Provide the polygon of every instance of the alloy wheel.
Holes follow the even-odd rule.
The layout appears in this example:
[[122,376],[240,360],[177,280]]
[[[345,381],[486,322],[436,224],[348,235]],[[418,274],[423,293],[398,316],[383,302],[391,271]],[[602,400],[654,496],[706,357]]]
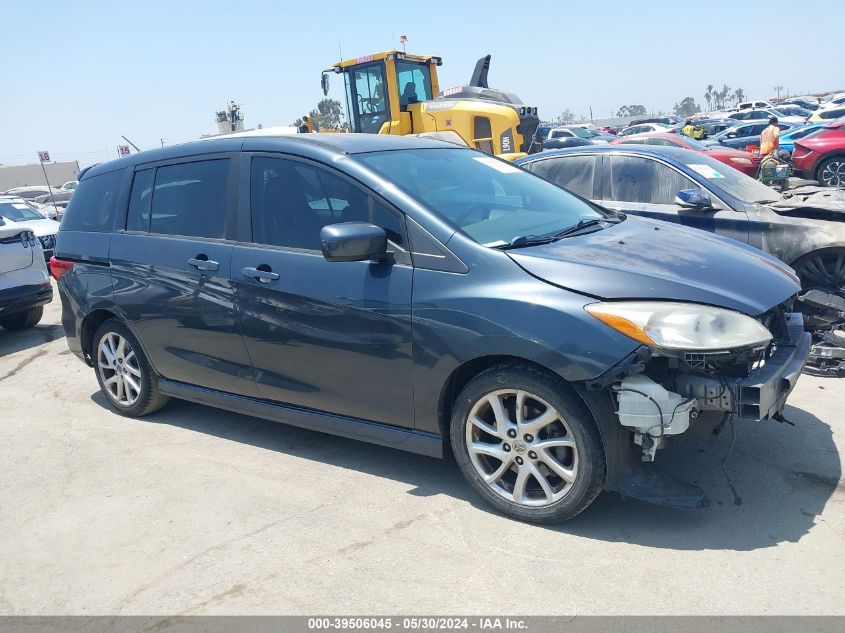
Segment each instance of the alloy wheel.
[[819,174],[819,180],[824,184],[828,186],[845,186],[845,159],[840,160],[835,160],[827,163]]
[[97,350],[97,367],[103,385],[111,399],[118,404],[125,407],[130,407],[137,401],[140,396],[142,385],[142,375],[138,360],[133,349],[125,338],[114,332],[107,332],[100,340]]
[[570,491],[578,475],[578,452],[575,440],[566,422],[556,409],[539,397],[524,390],[506,389],[487,393],[474,404],[465,423],[466,443],[468,454],[476,472],[489,487],[503,498],[521,505],[535,507],[545,506],[557,502]]

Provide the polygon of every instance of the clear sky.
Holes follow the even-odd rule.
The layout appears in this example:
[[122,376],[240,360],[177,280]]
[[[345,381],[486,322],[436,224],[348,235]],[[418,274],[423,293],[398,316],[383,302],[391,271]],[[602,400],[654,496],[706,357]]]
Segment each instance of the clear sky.
[[[845,16],[840,7],[816,13],[816,4],[767,0],[647,1],[643,2],[522,0],[379,2],[320,0],[314,2],[185,0],[126,2],[4,0],[0,5],[4,26],[0,42],[3,95],[0,164],[34,162],[37,150],[48,149],[54,160],[78,159],[82,165],[114,158],[123,133],[143,149],[192,139],[217,130],[212,114],[232,99],[241,104],[247,127],[288,125],[320,100],[319,72],[339,59],[339,45],[345,58],[397,47],[400,34],[408,35],[408,52],[442,55],[441,88],[467,82],[477,57],[491,53],[490,85],[517,93],[526,104],[538,106],[541,118],[552,118],[567,108],[578,114],[606,117],[624,104],[644,104],[650,111],[665,110],[687,95],[702,105],[707,83],[743,89],[748,98],[768,98],[777,84],[794,93],[845,88],[845,73],[840,62],[845,38]],[[342,83],[335,76],[330,95],[342,101]]]

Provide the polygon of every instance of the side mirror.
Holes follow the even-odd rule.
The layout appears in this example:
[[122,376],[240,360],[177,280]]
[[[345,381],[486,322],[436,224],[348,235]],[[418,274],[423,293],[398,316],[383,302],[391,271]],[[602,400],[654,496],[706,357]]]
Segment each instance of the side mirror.
[[675,199],[675,203],[681,207],[699,210],[712,209],[712,201],[708,194],[699,189],[685,189],[678,192]]
[[325,71],[321,76],[321,86],[324,96],[327,96],[329,91],[329,76]]
[[385,258],[387,251],[387,238],[385,230],[374,225],[362,222],[348,222],[324,226],[320,232],[321,250],[326,261],[333,262],[360,261],[379,260]]

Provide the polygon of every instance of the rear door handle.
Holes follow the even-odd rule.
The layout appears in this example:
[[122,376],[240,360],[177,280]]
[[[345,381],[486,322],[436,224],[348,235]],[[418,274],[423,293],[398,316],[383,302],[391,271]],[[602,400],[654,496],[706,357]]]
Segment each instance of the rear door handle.
[[198,258],[191,258],[186,261],[189,265],[201,271],[219,271],[219,262],[205,258],[206,259]]
[[279,274],[268,270],[263,270],[252,267],[246,267],[242,269],[243,275],[249,278],[253,278],[263,283],[268,283],[279,279]]

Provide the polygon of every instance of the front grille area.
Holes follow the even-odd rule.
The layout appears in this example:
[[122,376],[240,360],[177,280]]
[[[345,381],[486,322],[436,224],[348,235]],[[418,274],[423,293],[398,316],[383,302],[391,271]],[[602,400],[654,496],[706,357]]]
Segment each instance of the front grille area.
[[56,235],[46,235],[44,236],[40,236],[39,239],[44,250],[51,250],[55,247],[56,239]]

